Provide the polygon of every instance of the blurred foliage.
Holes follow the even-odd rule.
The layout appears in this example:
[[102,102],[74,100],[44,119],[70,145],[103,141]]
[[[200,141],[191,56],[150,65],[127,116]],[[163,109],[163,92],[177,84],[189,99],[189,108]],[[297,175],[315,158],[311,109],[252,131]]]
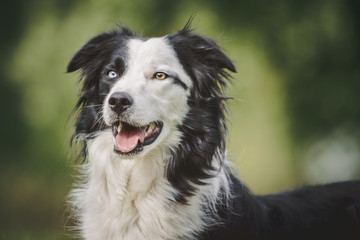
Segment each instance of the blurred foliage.
[[71,186],[72,159],[68,160],[69,144],[73,122],[70,116],[77,95],[76,75],[65,74],[66,65],[76,51],[92,36],[115,27],[117,23],[124,23],[145,36],[159,36],[176,31],[184,25],[191,14],[197,13],[193,24],[197,32],[216,39],[226,52],[236,63],[238,69],[228,93],[236,99],[230,103],[229,155],[240,169],[241,177],[255,193],[264,193],[280,190],[307,182],[323,181],[318,176],[326,176],[328,181],[359,176],[360,161],[359,157],[360,87],[360,1],[350,0],[315,1],[294,1],[276,0],[272,1],[204,0],[167,1],[163,0],[142,1],[109,0],[103,1],[85,0],[14,0],[2,3],[0,22],[3,31],[0,40],[0,106],[2,110],[0,144],[0,239],[66,239],[64,227],[66,222],[65,205],[66,195]]
[[293,131],[300,140],[305,140],[310,137],[317,137],[339,127],[359,128],[360,110],[359,105],[360,95],[356,93],[360,90],[360,50],[359,46],[360,22],[360,1],[329,1],[325,2],[317,1],[305,1],[289,3],[289,1],[273,1],[271,6],[261,7],[262,1],[253,1],[249,2],[227,0],[223,1],[213,1],[214,5],[227,25],[237,28],[242,28],[260,34],[269,58],[275,68],[279,69],[284,75],[287,98],[287,110],[292,118]]

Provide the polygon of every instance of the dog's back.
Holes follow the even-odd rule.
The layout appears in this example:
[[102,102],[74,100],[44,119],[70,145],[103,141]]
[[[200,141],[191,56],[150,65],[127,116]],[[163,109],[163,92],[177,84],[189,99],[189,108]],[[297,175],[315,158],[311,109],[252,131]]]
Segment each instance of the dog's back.
[[[268,212],[270,236],[283,239],[360,239],[360,181],[358,181],[336,183],[319,186],[314,186],[275,195],[270,195],[258,197],[260,201],[266,205],[266,212]],[[268,237],[264,235],[262,238]]]
[[211,240],[212,239],[286,239],[295,240],[322,239],[342,239],[351,240],[360,239],[360,181],[352,181],[306,187],[299,189],[275,194],[260,196],[253,195],[237,180],[233,178],[233,193],[232,210],[224,214],[227,224],[214,228],[203,236],[203,239]]

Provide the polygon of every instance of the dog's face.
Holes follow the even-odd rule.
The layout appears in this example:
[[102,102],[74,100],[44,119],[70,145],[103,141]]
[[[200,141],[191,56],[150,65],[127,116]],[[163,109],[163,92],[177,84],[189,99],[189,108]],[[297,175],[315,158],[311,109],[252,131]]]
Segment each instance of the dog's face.
[[189,90],[192,86],[191,80],[181,65],[173,48],[170,46],[165,38],[155,38],[144,41],[139,39],[129,39],[126,43],[126,54],[116,52],[112,57],[110,62],[105,67],[101,81],[106,81],[113,82],[103,104],[103,114],[104,122],[113,129],[114,141],[114,151],[121,154],[144,154],[158,145],[177,134],[176,127],[181,124],[188,110],[187,100],[190,94]]
[[[123,38],[99,67],[98,76],[99,91],[101,95],[99,99],[105,99],[95,104],[102,104],[102,118],[107,127],[111,127],[113,133],[114,151],[121,155],[127,155],[144,154],[167,139],[180,136],[175,127],[180,125],[188,110],[187,100],[193,83],[180,63],[174,50],[169,44],[166,38],[156,38],[144,40],[127,36]],[[69,66],[76,64],[80,60],[75,57]],[[98,61],[103,60],[94,58],[88,61]],[[103,42],[105,50],[107,42]],[[83,51],[90,51],[86,47]]]
[[[144,155],[157,148],[173,152],[167,172],[170,181],[179,188],[187,186],[189,181],[196,181],[200,178],[205,178],[207,170],[211,169],[211,160],[217,149],[223,148],[223,135],[225,128],[223,96],[222,89],[225,85],[225,79],[229,77],[225,69],[235,72],[234,65],[213,41],[195,34],[187,26],[177,33],[160,38],[141,39],[126,29],[102,34],[92,39],[80,49],[71,61],[68,67],[68,72],[81,70],[82,89],[77,107],[80,111],[76,124],[76,135],[90,136],[96,132],[111,129],[114,151],[120,158],[132,156]],[[193,171],[186,170],[187,177],[182,180],[178,178],[171,180],[171,171],[182,171],[185,166]]]

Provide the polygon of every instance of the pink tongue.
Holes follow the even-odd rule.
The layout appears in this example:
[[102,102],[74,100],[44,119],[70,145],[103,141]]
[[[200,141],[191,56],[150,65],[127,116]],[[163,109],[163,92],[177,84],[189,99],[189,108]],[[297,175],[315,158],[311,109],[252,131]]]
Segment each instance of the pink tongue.
[[144,142],[145,136],[145,129],[126,129],[124,128],[117,134],[116,139],[116,147],[122,152],[128,153],[135,149],[137,145],[139,140],[141,141],[139,142]]

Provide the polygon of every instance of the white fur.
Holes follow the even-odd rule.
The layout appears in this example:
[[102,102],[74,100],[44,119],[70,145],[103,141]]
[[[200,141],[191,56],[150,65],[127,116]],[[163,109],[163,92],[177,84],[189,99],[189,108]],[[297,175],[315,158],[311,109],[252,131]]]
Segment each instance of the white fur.
[[[164,38],[158,38],[144,42],[140,40],[130,40],[128,47],[129,53],[128,69],[110,91],[109,96],[116,91],[124,91],[132,95],[134,99],[134,109],[129,118],[140,125],[145,125],[153,121],[162,121],[164,125],[162,132],[156,141],[150,145],[145,147],[141,153],[131,157],[118,155],[113,152],[113,137],[110,130],[97,132],[87,143],[88,158],[85,164],[80,166],[82,181],[73,190],[70,195],[70,200],[80,220],[80,229],[82,237],[89,240],[110,239],[141,240],[148,239],[152,240],[193,239],[195,233],[200,231],[216,219],[215,205],[220,193],[221,187],[228,191],[228,180],[226,171],[218,165],[218,161],[214,160],[214,167],[219,171],[216,176],[207,180],[208,185],[199,186],[196,194],[189,199],[189,205],[177,203],[173,199],[176,191],[168,181],[165,175],[166,165],[171,157],[170,150],[178,145],[182,136],[176,126],[181,123],[188,110],[187,101],[189,91],[173,83],[170,78],[162,81],[150,78],[156,71],[173,72],[180,76],[186,85],[191,89],[191,81],[179,62],[174,51]],[[104,119],[107,124],[111,123],[112,118],[106,99],[104,103]]]

